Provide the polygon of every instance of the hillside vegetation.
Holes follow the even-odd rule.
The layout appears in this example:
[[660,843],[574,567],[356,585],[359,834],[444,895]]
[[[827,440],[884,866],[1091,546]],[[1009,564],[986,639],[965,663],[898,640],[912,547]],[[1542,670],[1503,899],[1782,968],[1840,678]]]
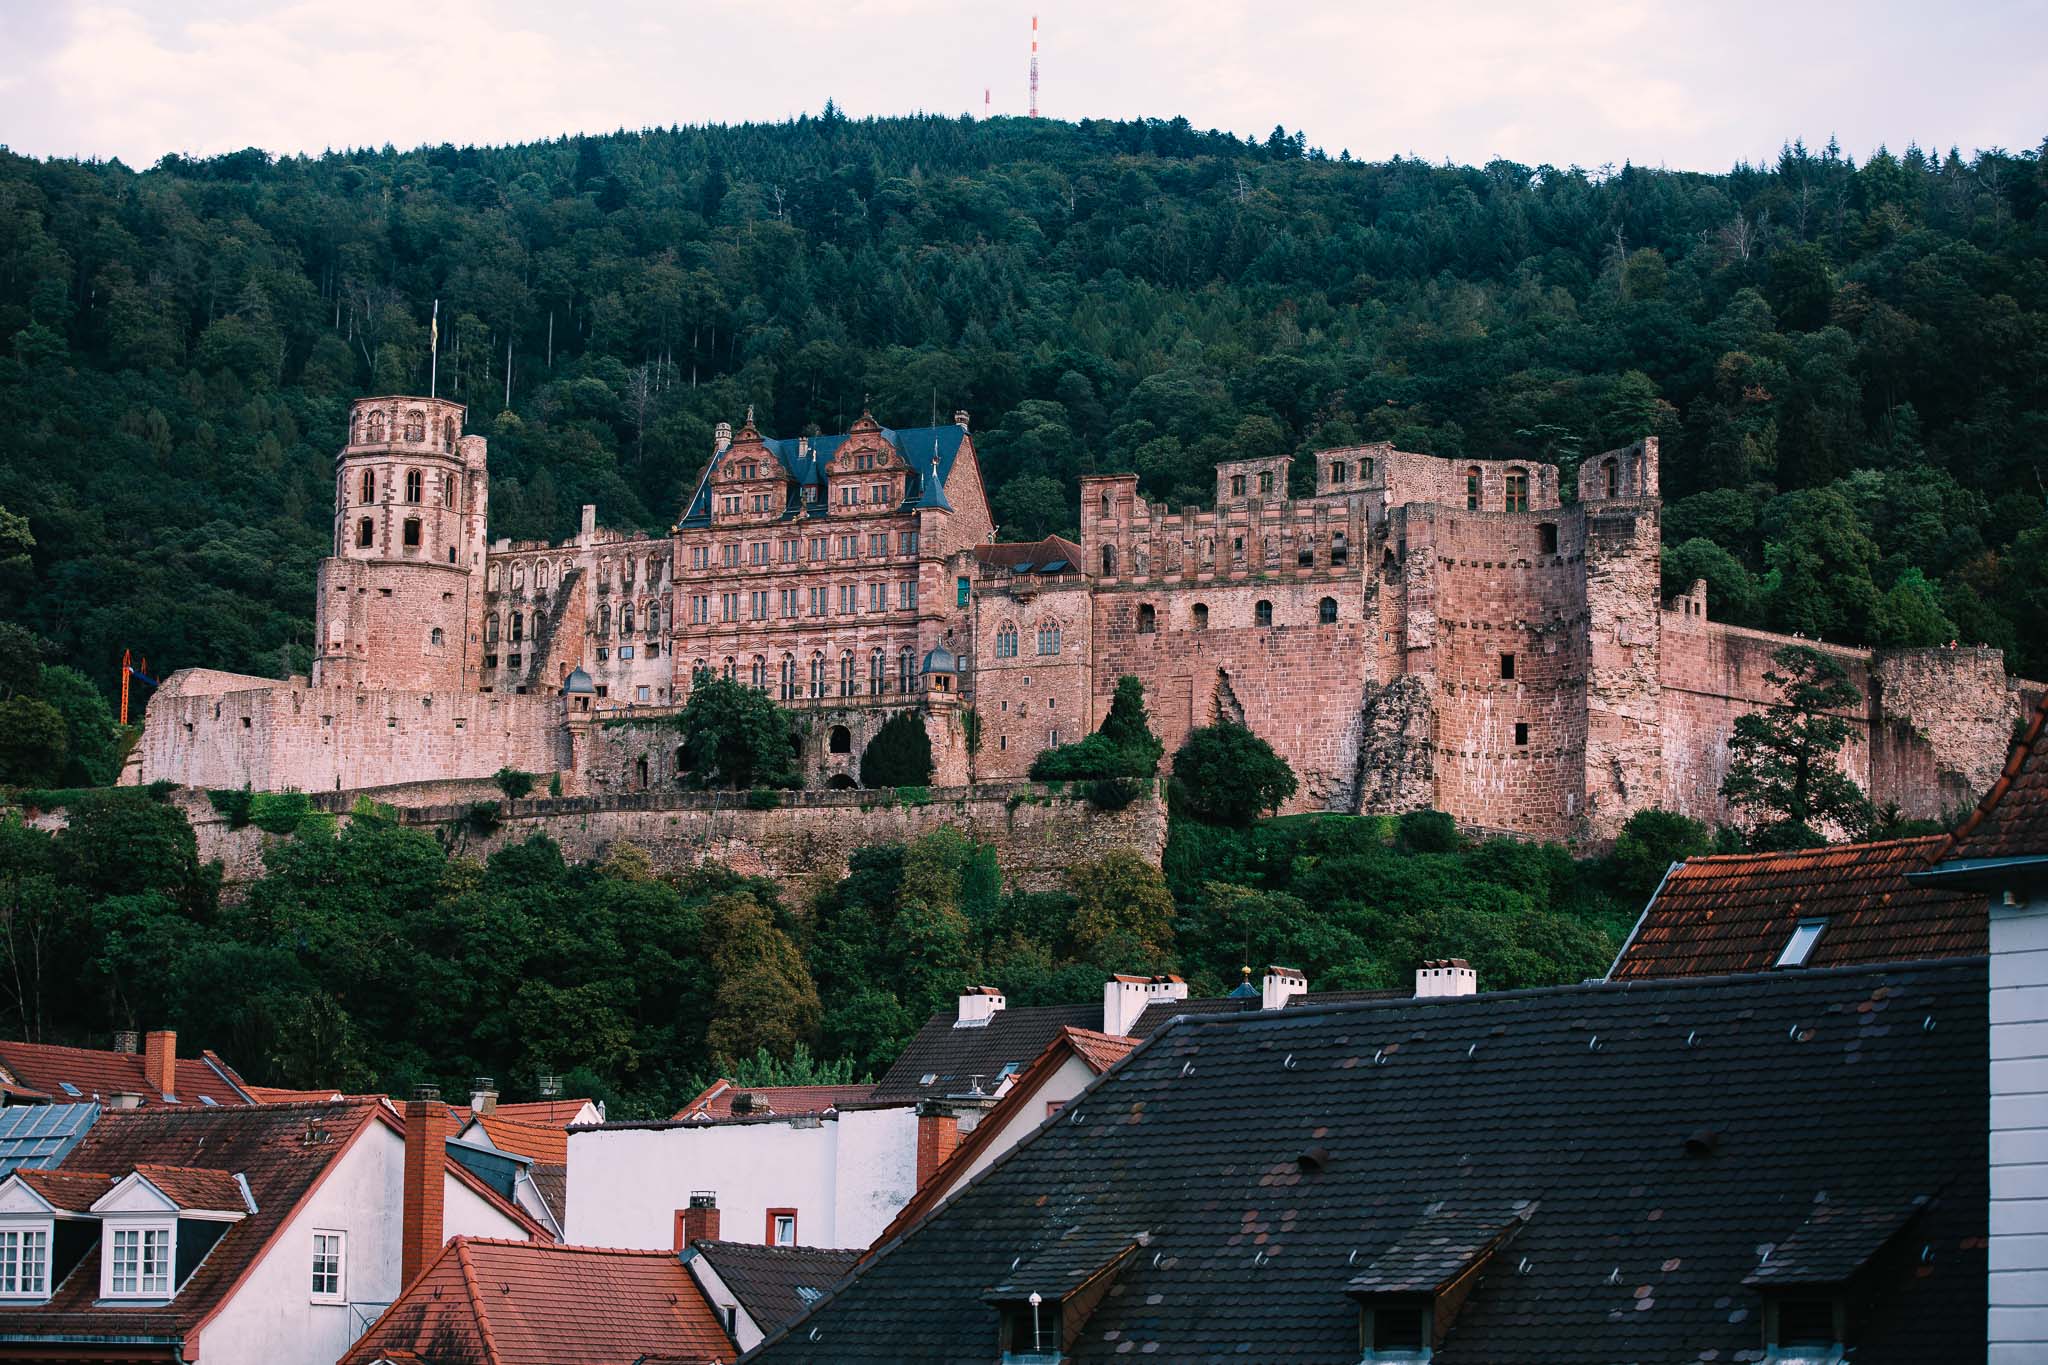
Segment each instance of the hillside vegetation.
[[1574,459],[1650,432],[1663,438],[1668,588],[1706,577],[1717,617],[1810,634],[1890,643],[1993,642],[2035,677],[2048,672],[2048,540],[2040,465],[2048,443],[2048,165],[2038,153],[1880,153],[1859,166],[1830,148],[1717,174],[1333,161],[1282,131],[1260,144],[1169,123],[848,119],[827,113],[781,125],[656,130],[511,147],[363,151],[274,161],[255,152],[134,169],[0,155],[0,507],[27,520],[28,548],[0,521],[0,611],[54,642],[49,658],[110,687],[123,647],[164,670],[195,665],[277,674],[306,667],[314,562],[330,545],[332,466],[350,396],[427,388],[429,306],[441,299],[440,385],[491,440],[494,535],[562,536],[588,501],[610,525],[664,527],[710,449],[712,425],[753,405],[770,432],[840,429],[863,407],[902,426],[970,410],[1006,534],[1072,528],[1075,474],[1134,467],[1155,497],[1203,500],[1215,459],[1382,439],[1429,453]]

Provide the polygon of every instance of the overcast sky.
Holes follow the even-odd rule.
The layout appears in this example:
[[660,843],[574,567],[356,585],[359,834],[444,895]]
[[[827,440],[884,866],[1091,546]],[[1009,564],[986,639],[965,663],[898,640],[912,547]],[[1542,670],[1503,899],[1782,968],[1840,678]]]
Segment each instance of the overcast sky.
[[[1264,136],[1277,122],[1334,154],[1601,166],[1625,161],[1707,171],[1768,158],[1795,136],[1820,146],[1833,134],[1859,161],[1875,146],[2037,147],[2048,127],[2048,0],[1824,5],[1803,0],[1630,0],[1580,3],[1345,0],[1040,0],[1042,114],[1063,119],[1186,115],[1196,126]],[[1025,113],[1032,0],[627,0],[598,5],[541,0],[0,0],[0,142],[23,154],[116,157],[142,168],[166,153],[213,154],[255,145],[281,154],[377,144],[492,143],[674,123],[780,120],[836,100],[851,116],[972,112]]]

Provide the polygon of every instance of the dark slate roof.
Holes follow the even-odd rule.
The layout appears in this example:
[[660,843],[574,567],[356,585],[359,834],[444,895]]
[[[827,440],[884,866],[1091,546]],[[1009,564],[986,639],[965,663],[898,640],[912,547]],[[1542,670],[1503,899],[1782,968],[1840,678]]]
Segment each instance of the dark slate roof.
[[[952,510],[944,491],[967,433],[958,425],[902,429],[880,428],[880,435],[898,452],[911,472],[903,507],[928,507]],[[798,489],[824,486],[826,465],[850,435],[841,433],[803,438],[761,438],[761,445],[779,461],[788,477]],[[730,442],[714,453],[679,524],[686,526],[709,525],[711,510],[711,476],[735,446]],[[793,515],[799,504],[793,497],[789,509]],[[936,481],[930,477],[936,467]]]
[[1947,835],[1785,852],[1698,857],[1672,867],[1610,971],[1612,979],[1768,970],[1773,967],[1801,919],[1827,920],[1806,961],[1809,968],[1984,954],[1988,940],[1984,897],[1977,892],[1907,880],[1910,874],[1926,870],[1949,840]]
[[2007,764],[1979,805],[1953,835],[1950,846],[1941,852],[1939,861],[1950,865],[2048,857],[2048,741],[2043,738],[2048,729],[2048,693],[2044,693],[2008,757]]
[[994,1356],[997,1315],[983,1298],[1020,1264],[1070,1235],[1147,1235],[1080,1329],[1070,1360],[1274,1361],[1350,1365],[1359,1355],[1353,1279],[1405,1245],[1436,1206],[1525,1219],[1474,1278],[1436,1363],[1757,1360],[1762,1342],[1760,1290],[1744,1281],[1827,1204],[1897,1208],[1931,1197],[1915,1225],[1852,1286],[1861,1364],[1981,1357],[1986,1336],[1987,972],[1982,958],[1935,963],[1609,984],[1183,1020],[1152,1038],[903,1237],[880,1250],[846,1286],[749,1358],[761,1361],[950,1361]]
[[1141,1234],[1129,1230],[1091,1229],[1076,1226],[1034,1253],[1021,1257],[983,1296],[992,1301],[1016,1301],[1035,1293],[1055,1300],[1087,1283],[1134,1250],[1140,1244]]
[[1101,1004],[1005,1008],[996,1012],[985,1026],[955,1027],[957,1011],[939,1011],[926,1023],[875,1087],[872,1100],[884,1103],[901,1103],[967,1092],[978,1075],[983,1089],[992,1095],[1005,1066],[1013,1063],[1020,1072],[1067,1026],[1095,1030],[1103,1023]]
[[[1134,1023],[1129,1036],[1141,1040],[1152,1035],[1178,1016],[1258,1013],[1263,996],[1255,986],[1247,995],[1232,994],[1219,997],[1201,997],[1176,1001],[1160,1000],[1148,1006]],[[1412,999],[1412,992],[1396,990],[1359,990],[1348,991],[1309,992],[1292,998],[1286,1007],[1297,1008],[1327,1005]]]
[[1082,546],[1062,536],[1050,535],[1036,542],[999,542],[974,546],[975,557],[985,567],[1007,571],[1014,574],[1055,575],[1082,571]]
[[99,1106],[92,1103],[50,1105],[22,1105],[0,1108],[0,1177],[19,1168],[46,1168],[58,1165],[99,1116]]
[[1911,1198],[1868,1201],[1833,1199],[1817,1203],[1808,1219],[1787,1239],[1776,1246],[1744,1280],[1750,1285],[1828,1285],[1842,1282],[1869,1261],[1881,1248],[1916,1220],[1926,1201],[1922,1195]]
[[1427,1211],[1346,1285],[1347,1291],[1356,1294],[1424,1294],[1437,1292],[1513,1231],[1532,1209],[1533,1201],[1515,1201],[1520,1206],[1511,1208],[1498,1202],[1490,1209],[1456,1209],[1441,1206]]
[[807,1247],[774,1247],[738,1242],[701,1240],[691,1244],[695,1253],[703,1256],[759,1328],[769,1335],[803,1314],[847,1275],[861,1254],[860,1250]]

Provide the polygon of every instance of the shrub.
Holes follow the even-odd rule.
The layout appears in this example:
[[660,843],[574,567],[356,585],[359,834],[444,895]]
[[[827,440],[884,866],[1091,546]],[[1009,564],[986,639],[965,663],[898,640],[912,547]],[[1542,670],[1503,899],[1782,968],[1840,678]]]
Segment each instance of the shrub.
[[765,787],[758,787],[748,791],[746,803],[748,808],[754,810],[767,810],[779,808],[782,803],[782,795],[776,790]]
[[874,789],[894,787],[922,787],[930,781],[934,767],[929,737],[920,715],[912,711],[902,711],[889,716],[863,751],[860,762],[860,782],[863,787]]
[[502,824],[500,803],[492,801],[472,803],[465,819],[470,830],[477,835],[486,836],[495,831]]
[[1399,817],[1396,828],[1396,848],[1405,853],[1449,853],[1458,851],[1462,843],[1454,820],[1448,813],[1432,810],[1406,812]]
[[493,774],[493,781],[508,800],[522,799],[532,791],[534,784],[533,774],[509,767],[502,767]]
[[226,818],[231,829],[240,829],[250,823],[253,800],[252,792],[246,787],[241,789],[223,790],[208,790],[208,799],[214,810]]
[[249,821],[265,831],[276,834],[289,834],[295,831],[301,822],[313,809],[311,798],[302,792],[284,791],[273,793],[257,793],[252,796],[249,811]]
[[1196,819],[1226,825],[1248,825],[1260,812],[1275,809],[1296,792],[1298,784],[1290,766],[1263,740],[1239,723],[1227,719],[1192,731],[1173,761],[1173,775],[1184,809]]
[[1144,705],[1142,684],[1133,676],[1120,677],[1111,708],[1099,730],[1073,743],[1042,751],[1033,761],[1029,776],[1040,781],[1095,781],[1111,779],[1144,779],[1153,776],[1163,752],[1163,744],[1152,734]]
[[904,807],[922,806],[929,805],[932,799],[929,789],[921,785],[906,784],[897,787],[895,793],[897,804]]

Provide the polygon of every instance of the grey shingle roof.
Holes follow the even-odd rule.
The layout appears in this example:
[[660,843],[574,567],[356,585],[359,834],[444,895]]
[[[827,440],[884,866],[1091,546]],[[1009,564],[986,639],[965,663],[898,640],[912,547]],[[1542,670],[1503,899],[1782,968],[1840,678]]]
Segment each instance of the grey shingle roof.
[[739,1242],[701,1240],[692,1244],[694,1251],[704,1257],[763,1333],[772,1333],[805,1312],[849,1272],[861,1250],[806,1247],[775,1247]]
[[813,1312],[750,1357],[763,1362],[993,1359],[998,1315],[983,1296],[1014,1269],[1069,1236],[1149,1234],[1079,1329],[1069,1360],[1273,1361],[1352,1365],[1360,1351],[1352,1279],[1409,1246],[1432,1206],[1529,1216],[1474,1277],[1436,1365],[1759,1359],[1762,1294],[1746,1281],[1772,1246],[1793,1246],[1817,1207],[1926,1208],[1886,1251],[1867,1258],[1849,1299],[1860,1364],[1982,1357],[1986,1313],[1987,973],[1981,958],[1934,963],[1587,986],[1186,1020],[1158,1034],[865,1267]]
[[[1255,989],[1248,995],[1240,996],[1235,994],[1217,997],[1199,997],[1177,1001],[1161,1000],[1148,1006],[1133,1025],[1129,1036],[1142,1040],[1161,1029],[1174,1018],[1183,1015],[1239,1014],[1259,1011],[1261,1003],[1261,995]],[[1308,992],[1289,1001],[1289,1008],[1407,999],[1411,997],[1411,992],[1400,990],[1360,990],[1348,991]]]
[[1100,1003],[1084,1005],[1005,1008],[996,1012],[984,1026],[955,1027],[956,1011],[940,1011],[927,1022],[875,1087],[873,1101],[903,1103],[966,1091],[978,1075],[984,1090],[992,1093],[1005,1065],[1014,1064],[1019,1069],[1031,1062],[1065,1026],[1096,1029],[1103,1023]]

